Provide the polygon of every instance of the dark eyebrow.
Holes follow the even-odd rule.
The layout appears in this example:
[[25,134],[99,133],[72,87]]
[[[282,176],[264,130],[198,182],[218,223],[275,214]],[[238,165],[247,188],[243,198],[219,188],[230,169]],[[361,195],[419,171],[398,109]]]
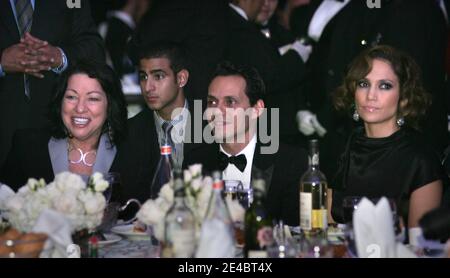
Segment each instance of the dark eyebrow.
[[378,81],[381,82],[385,82],[394,83],[394,81],[389,79],[382,79]]
[[166,73],[164,70],[160,69],[154,69],[156,70],[152,70],[151,69],[150,74],[162,73]]
[[71,91],[77,94],[79,93],[75,90],[70,88],[67,88],[66,91]]
[[206,97],[209,99],[217,100],[217,98],[213,96],[209,95]]
[[88,95],[94,93],[102,94],[104,92],[98,91],[91,91],[87,93]]

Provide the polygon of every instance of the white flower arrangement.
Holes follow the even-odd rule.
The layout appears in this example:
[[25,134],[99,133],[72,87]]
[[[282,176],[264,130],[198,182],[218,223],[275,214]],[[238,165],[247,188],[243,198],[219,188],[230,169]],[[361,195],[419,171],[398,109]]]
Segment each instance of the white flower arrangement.
[[[187,206],[192,210],[197,221],[198,226],[197,233],[199,233],[201,224],[206,215],[208,207],[209,200],[212,193],[212,187],[213,181],[211,177],[201,175],[202,165],[200,164],[190,165],[188,170],[184,170],[184,177]],[[160,241],[164,241],[164,223],[165,215],[172,205],[174,201],[174,195],[173,184],[172,181],[162,187],[157,198],[147,200],[142,206],[137,215],[138,220],[145,224],[150,225],[153,227],[154,236]],[[234,222],[243,221],[245,211],[238,201],[227,199],[227,204],[230,211],[231,217]]]
[[64,215],[70,221],[72,233],[78,231],[85,229],[91,230],[97,227],[101,222],[106,204],[106,200],[102,193],[109,186],[108,182],[104,180],[102,174],[96,173],[89,178],[87,186],[80,176],[69,172],[64,172],[55,176],[54,181],[47,185],[43,179],[37,180],[31,177],[28,181],[27,184],[20,188],[17,193],[13,195],[0,204],[0,209],[4,212],[3,217],[5,217],[13,227],[23,232],[30,232],[41,213],[45,209],[52,209]]

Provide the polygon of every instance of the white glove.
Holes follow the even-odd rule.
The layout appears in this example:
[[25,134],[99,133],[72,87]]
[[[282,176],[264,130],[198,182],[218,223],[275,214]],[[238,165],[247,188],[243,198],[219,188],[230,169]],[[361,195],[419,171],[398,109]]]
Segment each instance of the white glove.
[[305,63],[306,63],[313,49],[311,45],[305,45],[300,42],[300,40],[296,40],[292,45],[291,49],[295,50],[300,56]]
[[317,119],[316,115],[311,112],[307,110],[300,110],[297,114],[297,118],[298,126],[299,130],[305,135],[307,136],[312,135],[315,131],[319,136],[323,137],[326,133],[327,132],[325,128],[321,125]]
[[327,130],[321,125],[317,119],[317,117],[315,114],[314,117],[312,119],[312,123],[315,129],[315,130],[320,137],[322,137],[326,134]]
[[314,114],[307,110],[300,110],[302,111],[298,111],[297,116],[296,115],[299,130],[305,135],[307,136],[312,135],[315,131],[314,125],[313,124],[313,120],[315,116]]

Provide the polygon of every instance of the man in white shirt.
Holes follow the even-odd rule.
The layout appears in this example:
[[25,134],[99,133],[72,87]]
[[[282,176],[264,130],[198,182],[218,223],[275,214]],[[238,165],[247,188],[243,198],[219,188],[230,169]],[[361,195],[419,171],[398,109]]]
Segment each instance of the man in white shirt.
[[[266,181],[268,196],[266,205],[269,212],[275,219],[280,219],[291,225],[298,225],[299,220],[298,213],[298,184],[300,177],[307,169],[307,152],[280,144],[277,152],[268,154],[264,148],[266,144],[261,142],[256,127],[258,119],[264,112],[265,85],[258,73],[255,69],[247,66],[236,66],[227,62],[219,65],[209,85],[206,114],[214,135],[215,144],[206,144],[185,158],[184,166],[202,162],[205,171],[222,170],[223,180],[240,180],[245,188],[251,187],[251,179],[259,172]],[[275,141],[280,138],[270,138]]]

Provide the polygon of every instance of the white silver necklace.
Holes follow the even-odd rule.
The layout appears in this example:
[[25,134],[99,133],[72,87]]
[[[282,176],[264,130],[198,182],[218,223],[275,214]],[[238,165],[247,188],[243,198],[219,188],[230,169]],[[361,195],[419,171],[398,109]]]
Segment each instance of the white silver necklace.
[[[88,151],[89,152],[84,152],[79,148],[75,148],[68,143],[68,161],[72,164],[81,164],[81,163],[86,166],[91,167],[94,165],[96,156],[97,153],[96,150]],[[74,151],[76,151],[79,153],[80,157],[78,160],[71,160],[70,157],[70,153]],[[87,162],[87,157],[89,156],[93,156],[93,160],[94,162],[92,163]]]

